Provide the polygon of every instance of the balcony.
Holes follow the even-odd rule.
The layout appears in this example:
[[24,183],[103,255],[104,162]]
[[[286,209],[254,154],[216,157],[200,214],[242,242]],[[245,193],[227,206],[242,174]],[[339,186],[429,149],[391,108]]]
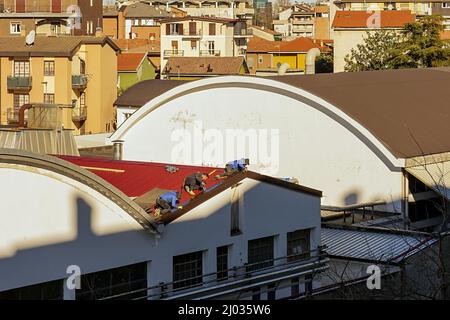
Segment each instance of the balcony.
[[200,50],[200,56],[220,56],[220,50]]
[[84,74],[79,74],[81,75],[72,75],[72,88],[75,89],[85,89],[87,86],[88,80],[88,76]]
[[194,30],[185,29],[182,35],[183,35],[184,38],[201,38],[202,34],[202,30],[198,30],[192,31]]
[[[19,109],[21,108],[16,107],[14,108],[7,108],[6,112],[7,116],[7,124],[10,125],[18,125],[19,121]],[[24,114],[24,118],[26,124],[28,120],[28,111],[25,111]]]
[[234,37],[249,37],[253,35],[253,30],[251,29],[235,29],[234,32]]
[[182,57],[184,54],[184,50],[164,50],[163,55],[165,57]]
[[32,86],[32,77],[30,76],[8,76],[7,79],[7,89],[10,90],[30,90]]
[[87,116],[87,107],[85,106],[78,106],[72,109],[72,121],[75,123],[80,123],[86,120]]
[[314,20],[310,19],[312,20],[293,20],[292,23],[294,25],[312,25],[314,24]]

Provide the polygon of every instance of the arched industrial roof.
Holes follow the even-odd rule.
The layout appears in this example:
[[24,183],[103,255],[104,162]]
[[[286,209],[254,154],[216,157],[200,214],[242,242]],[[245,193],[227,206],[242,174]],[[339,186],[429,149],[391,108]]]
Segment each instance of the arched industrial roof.
[[34,167],[54,172],[75,180],[89,187],[105,196],[124,210],[147,231],[151,233],[158,233],[157,225],[151,217],[140,207],[122,192],[115,187],[91,172],[83,168],[64,160],[51,156],[37,154],[15,149],[0,149],[0,163],[15,164]]
[[422,155],[441,153],[450,151],[450,128],[448,124],[450,117],[450,110],[448,106],[450,99],[450,68],[434,68],[430,69],[411,69],[364,72],[271,77],[267,78],[238,76],[226,77],[218,77],[188,82],[184,81],[154,80],[141,82],[128,90],[117,100],[116,105],[143,107],[134,114],[112,135],[111,140],[119,140],[134,124],[151,111],[169,101],[190,93],[221,87],[249,87],[262,90],[268,90],[307,102],[311,106],[336,119],[356,134],[362,135],[360,139],[370,140],[374,144],[388,157],[387,152],[394,158],[408,158]]
[[346,128],[366,145],[392,170],[398,171],[404,165],[403,160],[397,159],[391,151],[378,139],[360,123],[355,120],[336,106],[321,98],[302,89],[286,84],[280,85],[280,82],[265,78],[255,77],[227,76],[229,77],[214,77],[185,83],[167,91],[151,100],[135,112],[126,120],[110,138],[110,141],[119,140],[126,140],[125,136],[128,130],[132,129],[134,125],[147,116],[150,112],[179,97],[187,95],[194,92],[198,92],[216,88],[246,88],[266,91],[287,96],[302,102],[332,118]]

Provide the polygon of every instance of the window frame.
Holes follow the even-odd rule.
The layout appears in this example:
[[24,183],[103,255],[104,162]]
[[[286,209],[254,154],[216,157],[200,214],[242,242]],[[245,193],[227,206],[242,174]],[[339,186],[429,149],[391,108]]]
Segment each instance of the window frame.
[[[247,246],[247,264],[250,266],[247,266],[247,272],[255,271],[269,267],[274,266],[275,240],[275,235],[266,237],[249,240]],[[264,252],[265,249],[268,249],[268,251]]]
[[53,60],[44,60],[44,76],[55,76],[55,61]]
[[203,280],[203,251],[198,251],[175,256],[173,256],[172,263],[173,271],[172,269],[173,277],[173,290],[179,290],[184,288],[197,286],[202,284]]
[[[22,22],[20,21],[11,21],[10,24],[10,34],[21,34],[22,28]],[[20,30],[13,31],[13,27],[14,25],[18,26],[18,29]]]

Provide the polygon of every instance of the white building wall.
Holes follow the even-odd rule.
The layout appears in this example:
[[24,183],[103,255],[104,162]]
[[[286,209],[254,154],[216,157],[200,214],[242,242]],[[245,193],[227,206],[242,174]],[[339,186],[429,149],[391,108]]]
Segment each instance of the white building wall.
[[334,57],[334,72],[341,72],[345,71],[345,57],[351,53],[351,49],[354,48],[356,49],[357,45],[362,43],[367,34],[365,30],[334,30],[332,34],[333,35],[334,45],[333,51]]
[[[83,274],[148,261],[148,285],[173,281],[172,266],[172,256],[204,250],[204,273],[216,272],[216,247],[226,245],[230,246],[229,267],[242,266],[247,260],[247,240],[279,234],[282,240],[275,251],[278,256],[286,255],[285,233],[312,227],[311,244],[315,249],[320,242],[320,198],[280,187],[247,179],[240,185],[243,202],[241,214],[245,215],[241,235],[231,237],[230,232],[231,210],[230,206],[231,190],[224,191],[166,226],[159,240],[144,232],[141,227],[115,204],[105,197],[79,182],[45,170],[15,165],[0,165],[0,179],[10,183],[0,185],[3,210],[0,210],[0,291],[69,277],[66,271],[68,265],[79,265]],[[74,299],[74,292],[64,288],[65,299]],[[280,199],[281,204],[272,199]]]
[[[401,172],[383,160],[353,133],[334,119],[305,103],[287,96],[257,89],[234,87],[230,88],[216,88],[187,94],[169,101],[145,115],[144,107],[133,115],[125,126],[128,130],[112,137],[124,140],[124,159],[203,165],[223,165],[228,161],[245,156],[250,158],[250,170],[280,177],[297,177],[300,183],[323,191],[324,195],[322,203],[330,205],[345,205],[377,200],[386,200],[389,204],[388,209],[400,212],[401,184]],[[230,129],[243,129],[242,136],[246,133],[267,134],[268,138],[260,137],[257,142],[245,144],[242,152],[226,153],[226,146],[220,148],[217,154],[212,154],[213,141],[222,142],[213,135],[221,136],[226,145],[226,136]],[[184,130],[190,134],[185,141],[180,136]],[[211,134],[209,142],[202,132]],[[141,144],[143,140],[153,142],[148,144]]]

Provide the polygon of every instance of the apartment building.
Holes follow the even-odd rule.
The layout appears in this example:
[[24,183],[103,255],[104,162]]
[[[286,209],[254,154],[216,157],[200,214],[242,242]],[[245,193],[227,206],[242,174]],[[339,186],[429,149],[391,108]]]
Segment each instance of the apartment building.
[[368,22],[373,12],[359,11],[337,11],[334,18],[332,26],[332,31],[334,43],[334,72],[341,72],[345,70],[345,57],[350,54],[352,48],[356,48],[358,44],[362,43],[368,32],[371,33],[381,29],[399,32],[406,23],[410,23],[415,21],[415,15],[408,11],[403,10],[399,11],[379,11],[379,25],[370,25]]
[[312,6],[305,4],[296,4],[289,8],[280,12],[278,15],[278,19],[273,21],[274,30],[280,33],[285,37],[289,38],[300,37],[308,37],[320,39],[330,39],[329,30],[329,6],[325,5]]
[[[237,18],[251,21],[254,15],[254,9],[252,5],[252,0],[203,0],[199,1],[189,0],[180,0],[176,1],[162,0],[148,0],[146,1],[132,1],[136,3],[138,2],[147,3],[153,6],[158,7],[165,6],[167,11],[172,10],[176,10],[184,12],[190,16],[200,16],[213,17],[230,18],[234,19]],[[118,0],[119,5],[128,5],[133,2],[127,0]]]
[[188,17],[161,19],[161,71],[165,68],[167,61],[170,57],[229,57],[244,56],[247,45],[247,41],[251,36],[251,31],[247,29],[246,21],[235,19],[204,17]]
[[102,5],[100,1],[86,0],[2,0],[0,3],[0,36],[18,36],[26,34],[33,30],[38,34],[45,35],[57,35],[61,34],[78,35],[94,35],[98,29],[102,29]]
[[119,49],[108,37],[80,37],[76,36],[66,37],[53,37],[37,36],[32,44],[26,44],[25,37],[0,37],[0,106],[1,124],[17,125],[19,110],[26,103],[38,104],[59,105],[63,108],[62,119],[62,127],[74,129],[77,134],[113,131],[114,117],[113,103],[117,95],[117,59],[116,55]]

